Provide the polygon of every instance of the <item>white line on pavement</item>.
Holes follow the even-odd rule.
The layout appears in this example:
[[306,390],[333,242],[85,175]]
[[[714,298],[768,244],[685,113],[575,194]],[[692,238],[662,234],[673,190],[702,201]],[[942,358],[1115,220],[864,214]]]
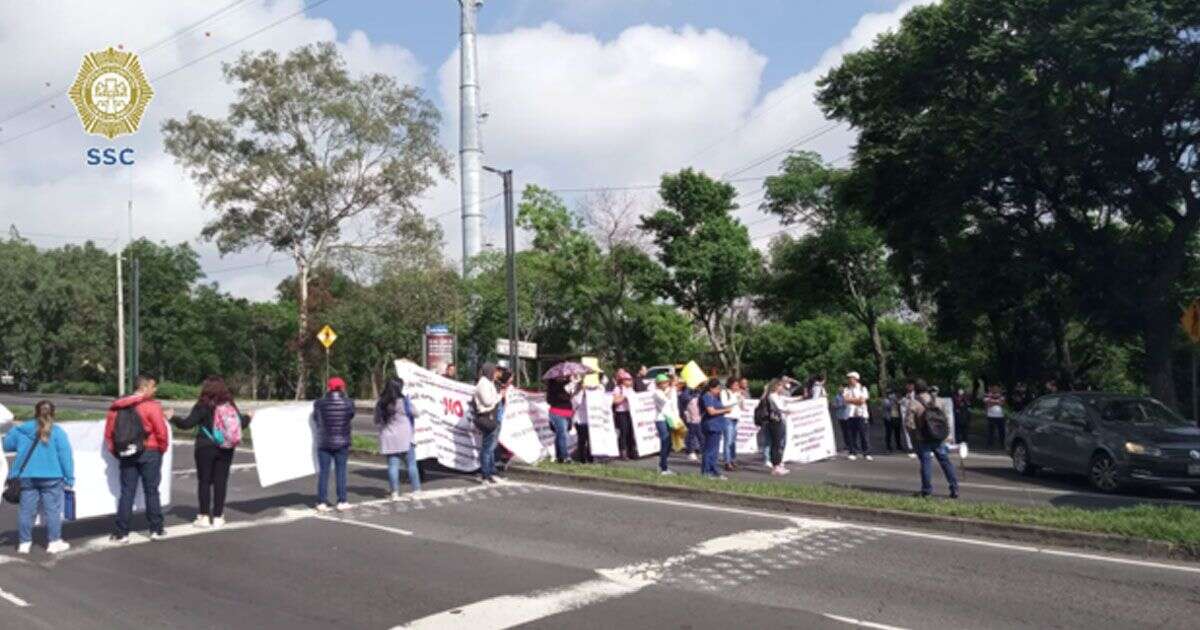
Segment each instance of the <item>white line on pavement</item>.
[[745,509],[650,497],[632,495],[577,488],[571,488],[531,483],[526,485],[547,490],[578,494],[685,507],[695,509],[735,513],[763,517],[785,519],[799,524],[808,525],[822,524],[826,527],[848,527],[940,541],[1028,553],[1065,557],[1189,573],[1200,573],[1200,567],[1196,567],[1094,554],[991,541],[967,537],[960,537],[895,528],[831,521],[824,519],[804,518]]
[[363,521],[359,521],[327,515],[320,515],[315,517],[320,520],[353,525],[365,528],[373,529],[400,535],[405,536],[411,536],[415,535],[411,531]]
[[821,613],[824,617],[855,626],[871,628],[878,630],[905,630],[900,627],[882,624],[826,613]]
[[3,589],[0,589],[0,597],[19,607],[26,607],[30,606],[28,602],[21,598]]
[[[229,471],[234,472],[245,470],[254,469],[257,465],[254,463],[242,463],[238,464],[232,464]],[[193,469],[172,470],[172,474],[178,476],[183,476],[196,474],[197,470],[193,468]]]

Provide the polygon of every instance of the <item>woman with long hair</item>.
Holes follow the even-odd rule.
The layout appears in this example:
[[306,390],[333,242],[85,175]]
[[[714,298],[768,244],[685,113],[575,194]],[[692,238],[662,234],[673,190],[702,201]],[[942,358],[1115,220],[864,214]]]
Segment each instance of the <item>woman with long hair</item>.
[[75,483],[72,452],[66,432],[55,424],[55,406],[45,399],[35,405],[35,418],[14,427],[3,439],[3,450],[16,453],[8,479],[19,479],[21,488],[18,518],[18,553],[29,554],[32,544],[32,528],[40,505],[47,528],[47,553],[56,554],[68,550],[71,546],[62,540],[61,531],[64,491],[72,488]]
[[198,512],[193,525],[200,528],[219,528],[225,524],[224,511],[228,480],[236,448],[241,440],[241,431],[249,425],[250,417],[239,411],[223,378],[215,375],[204,379],[199,399],[185,419],[172,419],[172,423],[181,430],[197,429],[194,448],[194,454],[198,483]]
[[388,380],[375,406],[374,421],[379,430],[380,453],[386,456],[388,465],[388,476],[392,501],[400,500],[400,468],[401,458],[405,460],[409,480],[414,497],[420,490],[420,476],[415,449],[415,414],[410,400],[404,393],[404,381],[396,376]]
[[786,430],[783,414],[789,382],[785,379],[773,379],[766,387],[758,405],[769,405],[769,420],[760,429],[766,436],[766,442],[768,446],[769,460],[772,475],[787,475],[790,471],[782,465],[785,446]]

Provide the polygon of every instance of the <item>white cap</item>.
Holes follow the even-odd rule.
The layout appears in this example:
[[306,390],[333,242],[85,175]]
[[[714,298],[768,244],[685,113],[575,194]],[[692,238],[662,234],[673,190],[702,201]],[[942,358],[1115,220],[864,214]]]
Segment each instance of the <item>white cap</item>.
[[847,378],[849,378],[859,380],[860,376],[858,372],[852,371],[846,374]]

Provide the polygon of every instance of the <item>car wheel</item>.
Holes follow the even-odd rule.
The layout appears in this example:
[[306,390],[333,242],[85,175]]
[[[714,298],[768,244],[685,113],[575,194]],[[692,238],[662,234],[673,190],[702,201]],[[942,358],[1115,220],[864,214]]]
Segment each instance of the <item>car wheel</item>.
[[1089,469],[1089,479],[1093,487],[1099,491],[1108,493],[1116,491],[1119,487],[1118,473],[1115,461],[1109,455],[1101,453],[1093,457]]
[[1036,474],[1038,467],[1030,460],[1028,448],[1024,442],[1019,440],[1014,443],[1012,450],[1012,462],[1015,471],[1024,476],[1032,476]]

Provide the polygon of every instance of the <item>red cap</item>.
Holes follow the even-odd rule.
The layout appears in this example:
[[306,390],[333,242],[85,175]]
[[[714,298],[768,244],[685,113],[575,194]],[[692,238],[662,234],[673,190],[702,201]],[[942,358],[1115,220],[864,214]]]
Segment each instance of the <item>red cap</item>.
[[346,389],[346,383],[342,378],[338,377],[331,377],[327,383],[327,391],[340,390],[344,392]]

